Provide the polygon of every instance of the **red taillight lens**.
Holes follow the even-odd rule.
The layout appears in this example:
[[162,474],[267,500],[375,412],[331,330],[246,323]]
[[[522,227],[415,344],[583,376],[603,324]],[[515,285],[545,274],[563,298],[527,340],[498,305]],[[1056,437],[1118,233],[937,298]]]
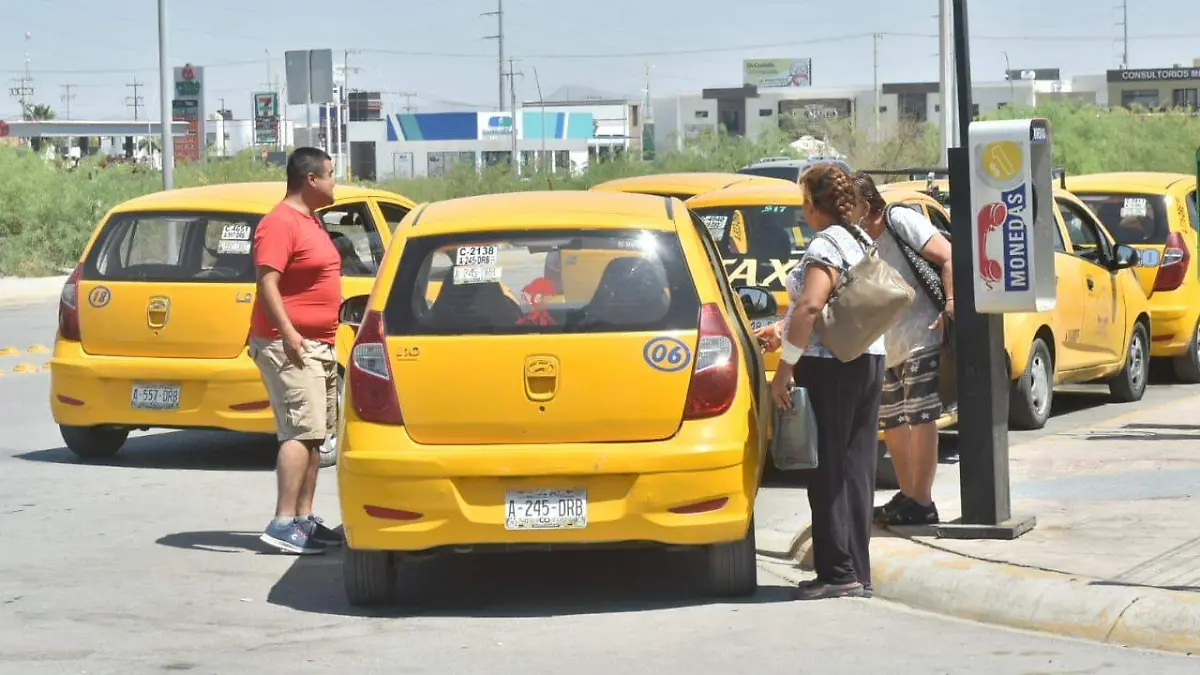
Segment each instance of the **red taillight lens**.
[[1190,264],[1190,254],[1181,236],[1177,233],[1170,233],[1167,238],[1153,290],[1157,292],[1162,291],[1171,291],[1180,287],[1186,277]]
[[362,420],[374,423],[399,425],[403,423],[400,407],[387,353],[382,315],[377,310],[367,310],[351,351],[346,383],[355,413]]
[[62,339],[76,341],[81,340],[78,307],[78,285],[82,271],[82,264],[79,264],[71,273],[65,283],[61,292],[58,316],[59,330]]
[[729,409],[737,392],[738,374],[738,353],[733,335],[716,304],[709,303],[700,308],[699,335],[694,367],[684,413],[684,420],[695,420],[717,416]]

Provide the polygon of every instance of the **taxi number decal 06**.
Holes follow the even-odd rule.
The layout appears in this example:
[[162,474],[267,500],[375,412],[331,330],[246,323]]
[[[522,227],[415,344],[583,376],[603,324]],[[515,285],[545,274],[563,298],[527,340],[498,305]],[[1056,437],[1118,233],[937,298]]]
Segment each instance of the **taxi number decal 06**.
[[496,266],[498,255],[497,247],[493,245],[487,245],[483,246],[459,246],[456,252],[455,265],[467,267],[486,266]]
[[657,337],[647,342],[643,350],[643,357],[646,363],[657,370],[665,372],[677,372],[689,366],[691,362],[691,352],[687,345],[678,339],[670,337]]

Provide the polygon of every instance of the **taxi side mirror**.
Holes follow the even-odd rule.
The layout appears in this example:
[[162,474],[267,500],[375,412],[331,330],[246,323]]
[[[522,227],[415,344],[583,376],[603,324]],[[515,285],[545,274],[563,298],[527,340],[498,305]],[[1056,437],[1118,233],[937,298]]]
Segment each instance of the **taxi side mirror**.
[[339,311],[339,322],[349,325],[356,331],[362,323],[366,310],[369,296],[363,295],[350,297],[341,304]]
[[1131,268],[1138,266],[1141,262],[1142,258],[1138,250],[1131,246],[1122,244],[1116,247],[1114,252],[1113,269],[1117,270]]
[[748,318],[752,320],[774,317],[778,311],[778,304],[772,292],[765,288],[756,286],[738,286],[734,288],[742,303]]

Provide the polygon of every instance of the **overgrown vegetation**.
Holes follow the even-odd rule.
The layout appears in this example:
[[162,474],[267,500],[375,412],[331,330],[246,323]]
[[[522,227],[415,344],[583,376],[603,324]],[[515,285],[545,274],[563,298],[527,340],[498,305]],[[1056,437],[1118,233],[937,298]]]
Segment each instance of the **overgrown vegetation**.
[[[161,189],[161,174],[143,167],[88,158],[71,170],[44,160],[27,151],[0,145],[0,275],[47,275],[73,265],[99,218],[110,208],[130,198]],[[1181,112],[1143,114],[1056,102],[1034,110],[1010,108],[997,111],[993,118],[1048,117],[1052,122],[1055,161],[1072,173],[1124,170],[1195,172],[1194,153],[1200,141],[1200,118]],[[645,162],[625,158],[596,163],[580,176],[531,171],[518,180],[510,170],[495,166],[478,173],[468,166],[460,166],[441,177],[383,181],[380,186],[421,202],[495,192],[553,189],[585,189],[597,183],[624,176],[681,171],[733,171],[764,156],[799,155],[788,146],[795,135],[779,131],[754,139],[731,138],[722,134],[705,135],[689,143],[683,151],[659,149],[655,161]],[[926,125],[903,125],[882,142],[871,139],[869,130],[856,129],[850,121],[830,122],[820,127],[820,138],[845,155],[853,166],[878,169],[933,165],[939,160],[937,129]],[[252,152],[228,160],[179,167],[174,181],[178,187],[220,183],[283,179],[281,169],[263,165]]]

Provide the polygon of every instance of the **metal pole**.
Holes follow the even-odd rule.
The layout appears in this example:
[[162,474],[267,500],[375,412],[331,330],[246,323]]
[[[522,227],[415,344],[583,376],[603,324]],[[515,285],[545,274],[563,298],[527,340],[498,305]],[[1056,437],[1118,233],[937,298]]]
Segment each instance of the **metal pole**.
[[1005,363],[1003,314],[980,314],[976,311],[972,241],[971,171],[969,151],[969,130],[973,115],[967,9],[967,0],[953,0],[954,28],[958,113],[963,142],[949,153],[953,231],[956,244],[953,248],[953,258],[959,419],[958,425],[962,519],[960,524],[939,528],[939,535],[960,538],[990,538],[1013,539],[1028,530],[1024,523],[1011,523],[1008,444],[1008,379]]
[[536,66],[532,66],[534,76],[539,98],[539,104],[541,120],[539,125],[541,140],[541,155],[539,163],[540,167],[548,168],[550,166],[546,161],[546,132],[545,106],[540,83],[540,79]]
[[1013,73],[1008,55],[1006,51],[1001,51],[1005,59],[1006,69],[1006,79],[1008,79],[1010,87],[1010,98],[1009,105],[1011,106],[1015,101],[1015,86],[1012,75]]
[[881,138],[881,95],[879,85],[878,72],[879,40],[882,36],[881,32],[873,34],[873,94],[875,101],[874,109],[875,137],[877,141]]
[[169,65],[166,0],[158,0],[158,28],[159,50],[161,137],[162,174],[164,190],[173,189],[174,167],[173,136],[172,122],[173,118],[172,106],[173,92],[172,70]]
[[[497,0],[498,42],[499,78],[499,97],[500,111],[503,111],[504,101],[504,59],[505,61],[504,46],[503,13],[503,0]],[[510,78],[510,88],[513,86]]]
[[951,0],[939,0],[939,72],[941,99],[940,116],[940,136],[941,140],[940,157],[942,165],[948,165],[948,150],[956,145],[954,103],[955,99],[954,62],[951,39],[952,28],[951,23],[952,9]]
[[509,59],[509,85],[511,105],[511,144],[512,148],[511,152],[513,169],[516,176],[520,177],[520,158],[518,144],[518,133],[517,110],[515,84],[515,60]]

